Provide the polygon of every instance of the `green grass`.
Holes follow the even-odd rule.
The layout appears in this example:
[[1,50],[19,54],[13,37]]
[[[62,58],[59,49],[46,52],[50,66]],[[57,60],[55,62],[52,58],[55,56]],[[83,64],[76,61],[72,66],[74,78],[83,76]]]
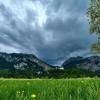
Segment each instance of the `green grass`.
[[[39,79],[33,80],[24,80],[18,79],[20,80],[8,79],[0,79],[0,100],[100,100],[100,80],[98,78],[94,79],[87,78],[85,79],[65,79],[53,80],[55,79],[47,80],[37,80]],[[35,96],[37,97],[32,97],[32,95]]]

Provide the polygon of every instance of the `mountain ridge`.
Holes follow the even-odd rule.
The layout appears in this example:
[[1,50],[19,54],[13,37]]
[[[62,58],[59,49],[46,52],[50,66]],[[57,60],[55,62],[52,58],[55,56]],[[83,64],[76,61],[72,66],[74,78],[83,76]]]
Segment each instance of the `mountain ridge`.
[[79,56],[75,57],[72,57],[67,60],[66,59],[62,65],[65,69],[73,67],[78,67],[76,68],[84,69],[92,71],[95,71],[100,70],[100,56],[96,56],[84,57]]
[[100,76],[100,56],[81,57],[81,56],[76,57],[72,57],[64,61],[64,63],[60,66],[54,66],[50,65],[39,59],[39,58],[32,54],[18,53],[4,53],[0,52],[0,77],[4,77],[22,78],[39,78],[43,77],[54,78],[58,78],[75,77],[82,77],[89,76],[91,77],[96,76]]
[[13,68],[17,68],[16,69],[23,67],[22,68],[25,66],[31,66],[35,64],[36,64],[41,67],[45,69],[43,70],[47,70],[51,68],[52,68],[52,66],[44,62],[38,58],[34,55],[32,54],[18,53],[4,53],[0,52],[0,68],[7,68],[5,67],[9,68],[7,67],[11,68],[9,67]]

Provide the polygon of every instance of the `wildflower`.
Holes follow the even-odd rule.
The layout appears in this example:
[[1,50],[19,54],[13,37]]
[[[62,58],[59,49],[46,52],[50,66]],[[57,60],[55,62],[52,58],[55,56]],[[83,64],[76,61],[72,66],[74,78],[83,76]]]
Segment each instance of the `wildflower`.
[[32,94],[31,97],[34,98],[37,96],[34,94]]

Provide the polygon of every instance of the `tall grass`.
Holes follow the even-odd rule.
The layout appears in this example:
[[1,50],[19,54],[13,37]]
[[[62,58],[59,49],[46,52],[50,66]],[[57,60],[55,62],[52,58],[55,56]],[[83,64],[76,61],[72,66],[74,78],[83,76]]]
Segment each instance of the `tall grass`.
[[53,80],[55,79],[47,80],[15,80],[11,79],[9,80],[1,79],[0,82],[0,100],[100,100],[100,80],[98,79],[92,79],[86,78],[88,79],[65,79]]

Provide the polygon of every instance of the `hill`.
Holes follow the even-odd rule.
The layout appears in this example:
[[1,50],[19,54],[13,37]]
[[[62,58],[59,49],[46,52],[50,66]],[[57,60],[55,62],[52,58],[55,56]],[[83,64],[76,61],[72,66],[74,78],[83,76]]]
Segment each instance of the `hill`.
[[0,52],[0,70],[1,68],[0,73],[1,76],[5,76],[7,72],[8,73],[11,73],[9,74],[13,73],[12,76],[12,77],[17,76],[19,76],[21,73],[22,77],[24,74],[24,76],[28,76],[30,77],[34,75],[34,76],[37,75],[41,75],[45,73],[47,73],[48,70],[53,69],[53,66],[50,65],[37,58],[35,55],[31,54],[14,53],[8,54],[9,53],[4,53]]
[[79,57],[72,57],[65,61],[62,65],[65,69],[75,67],[80,69],[84,69],[95,72],[96,71],[100,71],[100,57],[99,56],[95,56],[85,57],[86,58],[81,57],[77,56]]
[[7,54],[9,53],[4,53],[0,52],[0,77],[4,77],[9,78],[13,77],[14,78],[67,78],[76,77],[74,78],[81,77],[90,77],[99,76],[100,78],[100,57],[98,56],[93,56],[84,58],[82,57],[72,57],[66,60],[62,65],[58,67],[59,66],[53,66],[46,63],[35,56],[36,55],[31,54],[15,53]]

